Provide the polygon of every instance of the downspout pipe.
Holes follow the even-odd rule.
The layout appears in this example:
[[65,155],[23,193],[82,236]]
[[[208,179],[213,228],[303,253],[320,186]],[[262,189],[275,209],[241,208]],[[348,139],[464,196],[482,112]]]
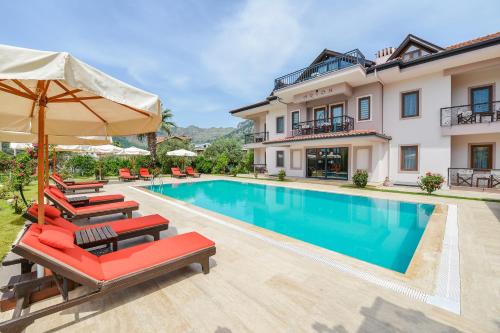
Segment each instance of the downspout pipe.
[[[378,75],[377,68],[375,68],[374,71],[374,75],[377,80],[380,84],[382,89],[382,96],[381,100],[382,108],[381,120],[382,126],[382,133],[385,134],[384,121],[384,84],[380,77]],[[389,147],[388,148],[388,158],[387,171],[387,175],[384,181],[383,185],[386,186],[390,186],[392,185],[389,177],[390,175],[390,165],[391,161],[390,157],[391,153],[391,148],[389,143],[388,142]]]

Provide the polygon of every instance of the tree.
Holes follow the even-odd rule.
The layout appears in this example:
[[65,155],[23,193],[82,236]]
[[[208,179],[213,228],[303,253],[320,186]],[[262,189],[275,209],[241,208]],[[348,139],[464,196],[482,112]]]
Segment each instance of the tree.
[[[139,140],[144,141],[146,138],[147,142],[148,149],[151,153],[152,163],[156,165],[157,159],[157,132],[150,132],[152,133],[140,134],[137,136]],[[171,121],[173,115],[171,109],[164,109],[161,114],[161,122],[158,131],[163,131],[169,136],[171,135],[173,127],[176,127],[175,123]]]
[[168,156],[167,152],[180,149],[192,150],[190,143],[182,140],[172,139],[167,139],[161,143],[158,147],[158,162],[160,163],[162,170],[166,173],[170,173],[170,168],[173,166],[179,166],[187,162],[191,162],[189,158],[187,159],[183,157],[172,156]]
[[245,153],[242,149],[241,143],[237,139],[219,138],[212,143],[205,151],[203,155],[205,159],[211,162],[213,166],[212,173],[218,173],[225,172],[229,169],[240,165],[244,158]]

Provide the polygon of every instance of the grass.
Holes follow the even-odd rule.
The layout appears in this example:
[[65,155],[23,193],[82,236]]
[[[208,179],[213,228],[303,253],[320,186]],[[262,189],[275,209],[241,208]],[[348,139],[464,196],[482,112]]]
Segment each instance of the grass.
[[[25,220],[21,215],[15,214],[13,208],[7,203],[5,199],[0,199],[0,262],[10,250],[12,244],[22,227],[24,226]],[[24,193],[25,196],[28,201],[35,199],[37,191],[37,186],[36,181],[25,188]]]
[[459,196],[455,195],[437,194],[428,194],[424,192],[405,191],[401,190],[387,189],[380,188],[372,186],[368,186],[364,188],[359,188],[352,184],[344,184],[339,187],[370,191],[385,192],[392,193],[405,194],[425,196],[456,199],[467,200],[477,201],[492,202],[500,203],[500,199],[484,198],[475,197]]

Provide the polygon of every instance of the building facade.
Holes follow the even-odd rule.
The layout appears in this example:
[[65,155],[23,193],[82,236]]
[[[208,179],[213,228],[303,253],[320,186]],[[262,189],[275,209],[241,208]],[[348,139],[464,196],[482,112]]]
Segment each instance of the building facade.
[[349,180],[356,169],[368,170],[370,182],[381,183],[387,180],[397,184],[416,184],[418,177],[427,172],[439,173],[450,179],[450,185],[491,187],[495,185],[495,168],[500,168],[500,102],[496,101],[500,93],[500,32],[444,48],[412,35],[408,36],[397,48],[387,48],[377,52],[375,61],[367,60],[359,50],[341,53],[325,49],[308,67],[275,79],[273,93],[263,101],[230,111],[232,115],[254,121],[255,132],[245,136],[245,148],[254,149],[254,165],[273,175],[283,168],[288,176]]

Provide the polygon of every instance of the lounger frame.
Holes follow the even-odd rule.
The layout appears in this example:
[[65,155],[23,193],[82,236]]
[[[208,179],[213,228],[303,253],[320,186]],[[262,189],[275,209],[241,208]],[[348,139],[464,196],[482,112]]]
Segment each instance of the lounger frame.
[[[118,234],[118,241],[124,240],[137,237],[144,236],[148,236],[148,235],[153,237],[154,241],[160,240],[160,233],[165,230],[168,230],[169,223],[163,223],[165,224],[138,229],[132,231],[124,232]],[[23,213],[23,217],[33,223],[38,223],[38,218],[32,215],[27,212]],[[87,226],[92,227],[92,224]]]
[[67,193],[76,193],[76,191],[85,191],[94,190],[95,192],[99,192],[99,191],[103,186],[103,184],[101,183],[93,185],[86,185],[83,187],[75,188],[71,188],[71,186],[56,178],[51,175],[50,179],[54,181],[56,185],[62,192]]
[[75,214],[67,209],[65,206],[60,203],[59,199],[44,191],[44,196],[48,199],[53,203],[55,207],[62,211],[69,220],[73,220],[87,218],[117,214],[121,213],[125,215],[129,218],[132,218],[132,212],[139,209],[138,204],[137,206],[122,208],[118,208],[110,210],[101,211],[78,214]]
[[[11,251],[32,262],[41,265],[51,270],[54,275],[16,284],[11,288],[15,290],[16,300],[16,306],[12,319],[0,323],[0,332],[7,333],[17,333],[23,330],[37,319],[105,296],[110,293],[126,289],[165,274],[185,267],[191,264],[197,263],[201,265],[204,274],[208,274],[210,269],[209,264],[209,257],[216,254],[215,246],[209,247],[163,263],[139,272],[134,273],[109,281],[99,281],[85,275],[60,262],[54,260],[18,242]],[[34,288],[52,279],[56,282],[62,296],[62,302],[47,307],[33,312],[22,314],[22,310],[30,305],[30,295]],[[93,288],[93,290],[84,295],[71,299],[69,297],[67,285],[68,280]]]

